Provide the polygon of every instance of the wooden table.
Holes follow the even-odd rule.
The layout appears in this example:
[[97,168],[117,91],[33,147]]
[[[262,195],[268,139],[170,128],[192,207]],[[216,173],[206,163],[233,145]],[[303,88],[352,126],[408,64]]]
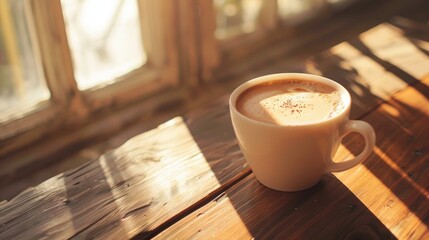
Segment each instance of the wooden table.
[[[372,155],[363,163],[345,172],[325,175],[320,183],[308,190],[295,193],[278,192],[265,187],[256,180],[240,151],[231,125],[226,96],[167,122],[152,130],[134,137],[120,147],[109,152],[78,168],[65,172],[23,192],[12,200],[0,202],[0,239],[83,238],[117,239],[136,238],[178,239],[195,238],[235,239],[239,238],[294,239],[410,239],[429,238],[429,56],[429,26],[398,18],[393,21],[379,25],[374,28],[309,59],[305,64],[305,71],[326,76],[336,80],[350,90],[353,99],[352,118],[369,122],[376,130],[377,142]],[[363,147],[361,136],[352,134],[344,140],[336,157],[337,161],[357,155]]]

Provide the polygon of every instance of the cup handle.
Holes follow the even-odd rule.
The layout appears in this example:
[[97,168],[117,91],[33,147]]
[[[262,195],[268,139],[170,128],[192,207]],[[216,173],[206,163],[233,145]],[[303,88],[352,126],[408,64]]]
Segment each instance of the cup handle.
[[350,160],[343,161],[338,163],[331,160],[331,164],[327,167],[329,172],[337,172],[344,171],[351,168],[360,163],[364,160],[371,154],[372,150],[375,145],[375,134],[373,128],[367,123],[363,121],[354,120],[350,120],[345,123],[340,133],[342,139],[346,135],[351,132],[356,132],[360,134],[364,137],[365,143],[365,147],[363,151],[355,158]]

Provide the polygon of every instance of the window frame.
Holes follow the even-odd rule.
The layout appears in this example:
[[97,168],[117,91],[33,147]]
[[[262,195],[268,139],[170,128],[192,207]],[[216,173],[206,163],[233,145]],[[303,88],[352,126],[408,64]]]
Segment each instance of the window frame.
[[48,100],[41,102],[18,115],[0,118],[0,157],[5,155],[34,142],[42,137],[63,129],[84,124],[101,111],[107,111],[113,108],[119,109],[139,100],[151,96],[163,90],[180,85],[178,50],[176,38],[177,32],[177,14],[175,10],[176,4],[174,0],[137,0],[140,14],[140,25],[142,30],[143,46],[147,55],[147,62],[143,66],[117,78],[115,82],[102,88],[95,87],[84,90],[80,90],[75,79],[73,68],[73,62],[67,38],[64,19],[60,0],[47,1],[41,0],[26,0],[25,10],[32,20],[30,29],[30,33],[36,46],[35,54],[41,63],[41,71],[51,96]]
[[[103,114],[109,114],[133,104],[144,102],[145,110],[149,112],[168,102],[192,97],[192,89],[205,84],[205,82],[227,79],[267,60],[278,57],[292,47],[279,44],[297,35],[296,26],[284,25],[277,13],[277,0],[265,0],[259,20],[260,28],[256,31],[222,41],[215,38],[216,21],[213,1],[201,0],[138,0],[144,47],[148,57],[145,65],[118,78],[117,82],[100,89],[96,87],[80,91],[74,78],[72,59],[68,43],[60,0],[27,0],[29,13],[33,16],[35,29],[33,33],[36,37],[42,67],[51,96],[51,100],[40,103],[21,117],[0,122],[0,157],[31,144],[50,134],[60,132],[64,129],[76,129]],[[352,0],[345,5],[352,5],[360,1]],[[331,15],[335,10],[343,7],[341,6],[328,11]],[[263,52],[257,58],[251,57]]]

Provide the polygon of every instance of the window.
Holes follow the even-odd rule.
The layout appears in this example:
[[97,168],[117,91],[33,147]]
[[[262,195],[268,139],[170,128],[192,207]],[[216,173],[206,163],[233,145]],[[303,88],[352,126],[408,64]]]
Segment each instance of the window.
[[309,19],[315,15],[319,9],[323,7],[323,1],[305,0],[278,0],[278,12],[280,19],[288,24],[296,24],[297,22],[304,21],[307,19]]
[[0,151],[0,156],[33,143],[47,134],[61,130],[65,127],[81,126],[94,117],[104,112],[112,112],[136,102],[146,101],[156,105],[160,96],[174,100],[181,97],[183,90],[206,81],[218,79],[252,67],[254,63],[276,55],[277,48],[283,48],[296,38],[296,27],[321,16],[330,16],[356,0],[185,0],[54,0],[50,1],[34,0],[0,0],[0,143],[3,147]]
[[[108,109],[121,107],[179,84],[178,67],[178,51],[175,26],[174,1],[170,0],[153,1],[149,0],[84,0],[80,1],[68,0],[41,1],[35,0],[0,0],[0,75],[2,80],[0,84],[0,138],[5,147],[0,150],[1,155],[23,146],[49,133],[63,129],[64,127],[83,124],[99,112]],[[38,132],[25,137],[25,132]]]
[[115,79],[125,74],[141,67],[146,63],[146,53],[143,47],[142,35],[139,16],[137,1],[116,1],[94,0],[81,1],[69,0],[62,0],[62,8],[65,20],[65,26],[72,57],[74,69],[74,73],[79,89],[84,90],[94,87],[106,85]]
[[227,0],[215,0],[214,3],[217,14],[216,15],[216,21],[217,25],[215,35],[219,39],[224,39],[239,35],[240,34],[253,32],[258,26],[258,19],[260,15],[263,4],[263,0],[239,0],[235,1]]
[[6,121],[6,117],[11,117],[18,118],[23,111],[28,111],[35,107],[38,103],[43,102],[49,99],[50,95],[40,68],[39,62],[37,58],[37,48],[36,43],[33,38],[32,26],[25,8],[25,1],[20,0],[14,1],[0,1],[0,97],[0,121]]

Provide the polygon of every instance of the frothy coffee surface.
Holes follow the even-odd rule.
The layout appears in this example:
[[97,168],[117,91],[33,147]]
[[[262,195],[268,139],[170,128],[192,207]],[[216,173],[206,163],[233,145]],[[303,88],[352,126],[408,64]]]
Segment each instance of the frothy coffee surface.
[[328,85],[310,80],[290,79],[280,80],[261,84],[252,87],[243,92],[238,98],[236,104],[236,108],[244,115],[255,120],[282,125],[301,124],[328,119],[338,114],[344,107],[341,98],[340,92],[334,88]]

